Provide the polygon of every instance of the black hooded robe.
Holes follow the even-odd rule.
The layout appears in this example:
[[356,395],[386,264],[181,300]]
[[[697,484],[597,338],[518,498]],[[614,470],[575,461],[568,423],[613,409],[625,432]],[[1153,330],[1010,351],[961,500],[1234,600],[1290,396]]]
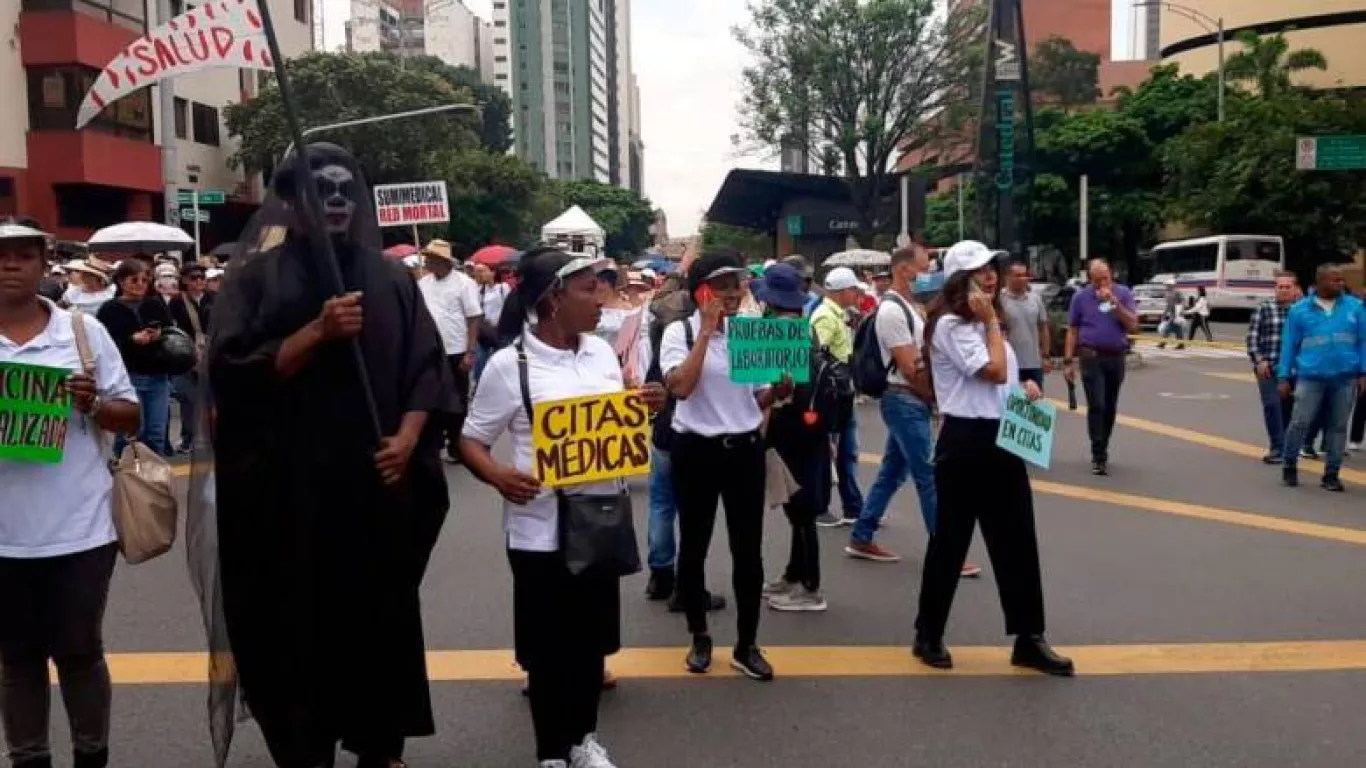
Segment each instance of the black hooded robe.
[[363,290],[364,325],[360,340],[385,436],[395,434],[406,411],[432,412],[401,485],[385,489],[373,464],[375,443],[348,343],[325,343],[294,378],[282,381],[273,367],[284,340],[319,315],[324,297],[307,241],[292,237],[273,250],[257,254],[231,272],[215,313],[209,371],[218,416],[214,441],[223,608],[232,652],[247,704],[280,768],[310,768],[328,762],[339,739],[350,751],[397,757],[404,738],[434,734],[418,588],[450,502],[438,453],[440,414],[451,409],[451,384],[440,337],[412,278],[377,252],[337,246],[346,290]]

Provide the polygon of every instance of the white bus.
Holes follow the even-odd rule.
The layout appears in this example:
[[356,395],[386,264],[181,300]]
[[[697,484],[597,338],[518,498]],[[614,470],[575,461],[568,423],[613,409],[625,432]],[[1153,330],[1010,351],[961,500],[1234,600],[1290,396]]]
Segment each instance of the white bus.
[[1194,295],[1198,287],[1205,287],[1211,310],[1254,310],[1260,302],[1274,295],[1275,273],[1285,268],[1284,240],[1278,236],[1252,235],[1218,235],[1163,243],[1153,247],[1147,257],[1150,261],[1150,283],[1176,282],[1179,291],[1184,295]]

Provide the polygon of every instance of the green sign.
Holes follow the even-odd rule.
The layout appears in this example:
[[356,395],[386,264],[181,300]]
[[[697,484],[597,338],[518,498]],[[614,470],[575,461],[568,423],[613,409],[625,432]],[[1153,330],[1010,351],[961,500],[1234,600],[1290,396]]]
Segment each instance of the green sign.
[[1335,171],[1350,170],[1366,170],[1366,135],[1339,135],[1337,136],[1300,137],[1297,142],[1296,167],[1300,170]]
[[803,220],[801,215],[789,215],[786,220],[787,233],[793,237],[798,237],[802,235],[803,231]]
[[998,159],[998,165],[996,177],[996,185],[999,191],[1013,191],[1016,143],[1014,117],[1015,113],[1015,93],[1012,86],[998,88],[996,95],[997,113],[996,126]]
[[56,464],[63,460],[68,419],[71,411],[71,401],[64,382],[71,371],[64,369],[0,362],[0,461]]
[[[220,190],[199,190],[198,195],[198,203],[200,206],[211,205],[220,205],[226,203],[226,195],[224,191]],[[179,190],[177,194],[178,202],[184,205],[194,205],[194,190]]]
[[208,223],[210,220],[210,212],[204,209],[184,208],[180,212],[182,221],[191,222]]
[[738,318],[729,320],[728,343],[731,380],[736,383],[763,384],[777,383],[785,374],[790,375],[795,383],[807,383],[810,379],[810,357],[812,346],[810,321],[804,318],[784,319]]

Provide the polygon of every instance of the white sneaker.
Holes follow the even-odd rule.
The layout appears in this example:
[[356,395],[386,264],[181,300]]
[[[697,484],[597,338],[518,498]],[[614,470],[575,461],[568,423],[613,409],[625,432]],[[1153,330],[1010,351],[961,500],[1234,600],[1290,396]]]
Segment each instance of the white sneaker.
[[769,607],[775,610],[785,612],[821,612],[827,610],[828,605],[821,591],[812,591],[802,587],[793,590],[788,593],[774,596],[769,599]]
[[1362,442],[1353,442],[1346,445],[1346,450],[1350,452],[1355,452],[1362,451],[1365,446]]
[[609,759],[607,751],[598,741],[595,734],[586,735],[581,745],[571,748],[569,764],[568,768],[617,768]]
[[562,760],[546,760],[539,763],[539,768],[569,768],[568,764]]
[[781,578],[772,581],[764,585],[761,592],[762,596],[767,598],[774,597],[781,595],[786,595],[796,590],[798,585]]

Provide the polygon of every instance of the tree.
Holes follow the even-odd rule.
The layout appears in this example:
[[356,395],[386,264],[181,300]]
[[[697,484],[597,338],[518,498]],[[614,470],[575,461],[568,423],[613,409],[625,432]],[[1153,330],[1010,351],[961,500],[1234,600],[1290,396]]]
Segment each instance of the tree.
[[1047,97],[1053,102],[1065,108],[1094,104],[1102,94],[1098,84],[1100,57],[1093,53],[1078,50],[1070,40],[1054,35],[1038,44],[1030,58],[1030,78],[1032,91]]
[[[474,103],[474,93],[420,67],[400,67],[397,59],[387,54],[312,53],[287,61],[301,122],[304,128],[452,103]],[[457,113],[331,131],[316,138],[344,145],[354,153],[372,184],[417,181],[427,178],[431,168],[441,165],[440,156],[479,146],[473,115]],[[273,168],[290,142],[278,86],[268,85],[256,98],[226,108],[226,123],[230,135],[241,138],[240,148],[229,159],[230,165],[258,172]]]
[[655,220],[654,207],[650,202],[631,190],[593,181],[557,181],[553,186],[553,194],[564,209],[578,204],[606,231],[606,252],[613,257],[635,257],[647,249],[651,242],[650,229]]
[[535,243],[539,226],[558,213],[559,201],[554,198],[543,175],[511,155],[473,150],[467,150],[448,157],[439,175],[447,181],[451,218],[444,235],[457,252],[467,256],[484,245],[499,244],[526,247]]
[[1314,49],[1289,50],[1289,42],[1283,33],[1263,38],[1250,30],[1237,34],[1236,39],[1246,49],[1228,58],[1225,64],[1226,79],[1237,82],[1251,82],[1256,92],[1263,98],[1273,98],[1292,89],[1291,75],[1312,69],[1322,71],[1328,68],[1327,60],[1322,53]]
[[513,145],[512,128],[513,105],[510,98],[502,88],[484,83],[476,70],[462,66],[452,66],[433,56],[420,56],[402,60],[407,69],[432,73],[455,87],[469,89],[473,94],[475,103],[479,105],[482,113],[482,126],[479,131],[480,140],[486,150],[501,153],[509,151]]
[[730,251],[738,253],[750,260],[773,258],[774,254],[774,240],[769,234],[755,230],[707,221],[701,228],[701,252]]
[[971,63],[974,51],[980,53],[982,13],[970,3],[960,3],[947,15],[937,13],[935,0],[749,0],[750,26],[733,30],[736,37],[754,59],[742,72],[741,128],[745,138],[771,152],[793,138],[804,141],[812,156],[825,157],[825,145],[837,149],[859,223],[856,238],[870,243],[881,200],[891,191],[891,169],[899,152],[918,152],[944,132],[934,120],[971,97]]

